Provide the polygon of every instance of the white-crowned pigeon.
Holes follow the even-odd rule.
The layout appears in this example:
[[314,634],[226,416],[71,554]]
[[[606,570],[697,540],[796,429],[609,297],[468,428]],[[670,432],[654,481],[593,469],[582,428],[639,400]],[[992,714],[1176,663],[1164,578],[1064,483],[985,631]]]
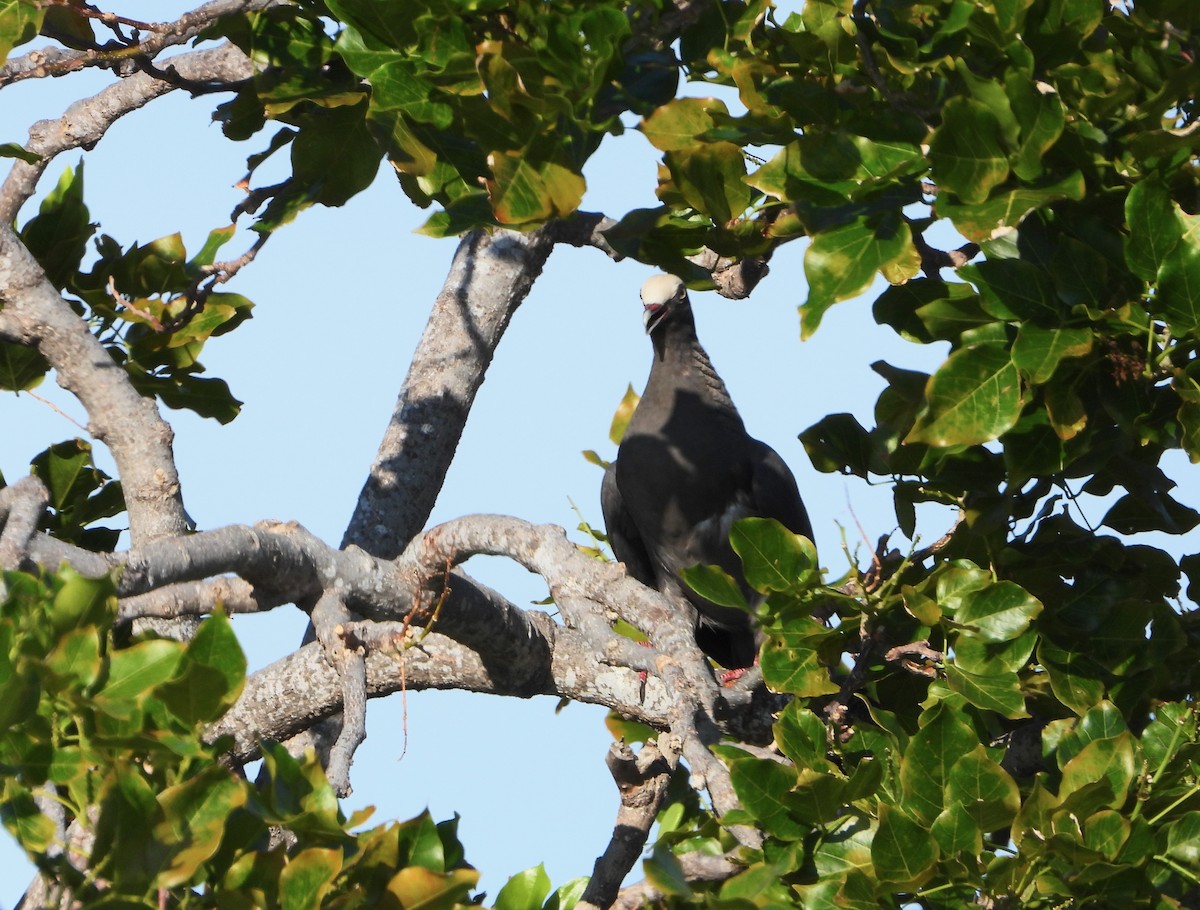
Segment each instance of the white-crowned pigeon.
[[699,564],[718,565],[737,580],[751,605],[763,599],[743,582],[740,561],[728,541],[734,521],[748,516],[773,517],[794,532],[812,538],[812,529],[792,473],[773,448],[749,436],[724,384],[698,340],[686,286],[675,276],[657,275],[643,285],[644,322],[653,344],[654,358],[646,387],[619,447],[617,460],[606,471],[602,489],[602,508],[612,549],[632,577],[676,599],[684,596],[697,610],[696,640],[703,652],[729,670],[752,666],[758,650],[752,618],[742,610],[721,606],[696,594],[683,583],[678,571]]

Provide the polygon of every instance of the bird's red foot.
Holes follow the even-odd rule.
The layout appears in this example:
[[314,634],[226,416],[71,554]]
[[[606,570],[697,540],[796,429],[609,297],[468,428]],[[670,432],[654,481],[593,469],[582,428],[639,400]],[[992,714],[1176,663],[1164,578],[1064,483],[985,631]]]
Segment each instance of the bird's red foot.
[[718,678],[722,687],[730,687],[739,679],[746,674],[748,668],[738,668],[740,669],[726,670],[720,673]]

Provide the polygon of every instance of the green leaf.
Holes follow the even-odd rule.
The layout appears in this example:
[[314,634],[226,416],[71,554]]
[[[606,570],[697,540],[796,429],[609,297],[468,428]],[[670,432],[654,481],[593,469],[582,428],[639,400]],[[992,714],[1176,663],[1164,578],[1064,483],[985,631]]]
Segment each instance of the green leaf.
[[7,158],[16,158],[31,164],[36,164],[41,161],[41,156],[37,154],[27,151],[23,146],[17,143],[0,143],[0,157]]
[[780,715],[773,728],[775,739],[781,751],[799,767],[820,770],[831,770],[832,766],[827,758],[828,748],[828,734],[824,722],[813,712],[796,700],[791,700]]
[[708,565],[698,565],[680,570],[679,574],[687,585],[696,593],[716,604],[746,610],[750,609],[738,584],[731,576],[719,567]]
[[290,859],[279,877],[281,910],[318,910],[326,893],[330,890],[334,879],[341,870],[343,861],[341,850],[311,847],[301,851]]
[[996,317],[982,307],[979,297],[970,285],[959,282],[944,282],[940,280],[917,278],[903,284],[889,287],[877,298],[873,306],[873,315],[878,323],[889,325],[907,339],[922,343],[938,340],[957,342],[965,333],[996,321]]
[[179,887],[193,881],[200,867],[216,853],[226,832],[231,814],[246,803],[249,789],[245,783],[221,767],[212,765],[206,772],[167,789],[158,795],[158,801],[163,813],[163,821],[155,826],[154,834],[157,844],[171,848],[170,862],[158,873],[156,887],[167,888]]
[[809,587],[816,581],[818,564],[815,548],[809,539],[792,532],[775,519],[748,517],[734,522],[730,537],[732,547],[742,560],[744,576],[749,584],[762,593],[790,591],[797,592]]
[[1175,249],[1183,235],[1183,229],[1168,191],[1159,178],[1147,178],[1138,182],[1130,190],[1124,207],[1129,230],[1125,238],[1125,259],[1131,270],[1143,280],[1154,282],[1165,259]]
[[1106,781],[1111,789],[1112,799],[1106,803],[1110,808],[1120,810],[1125,804],[1131,787],[1138,772],[1138,764],[1135,754],[1136,741],[1127,731],[1115,737],[1092,740],[1062,768],[1062,782],[1059,793],[1063,796],[1073,793],[1096,781]]
[[895,889],[907,891],[917,890],[930,877],[938,857],[937,845],[926,826],[912,820],[885,803],[880,806],[879,825],[871,844],[871,858],[880,881],[887,883]]
[[1099,703],[1105,694],[1104,684],[1098,676],[1101,671],[1086,654],[1060,647],[1044,638],[1038,646],[1038,659],[1048,675],[1053,693],[1065,705],[1080,716]]
[[905,442],[921,442],[940,447],[978,444],[997,438],[1016,423],[1023,404],[1018,371],[1005,348],[992,344],[980,344],[954,352],[930,379],[926,394],[929,406],[908,435]]
[[553,161],[536,162],[525,153],[496,153],[489,157],[493,178],[488,184],[493,209],[498,220],[504,224],[518,225],[566,215],[576,210],[582,198],[585,186],[582,176]]
[[833,633],[811,618],[788,621],[781,630],[770,632],[768,641],[761,651],[760,658],[765,682],[774,691],[805,697],[815,697],[839,691],[839,686],[831,680],[828,667],[822,662],[820,649]]
[[700,144],[667,152],[664,157],[674,185],[690,207],[708,215],[716,225],[721,226],[742,215],[750,200],[750,191],[744,181],[745,175],[744,155],[740,147],[729,141]]
[[1174,862],[1191,871],[1194,875],[1200,871],[1200,811],[1191,811],[1170,823],[1166,828],[1166,848],[1165,855]]
[[78,628],[91,631],[97,626],[107,625],[116,611],[116,592],[112,579],[107,576],[98,579],[86,578],[65,566],[59,575],[62,585],[56,592],[47,612],[53,628],[59,633]]
[[1154,308],[1166,316],[1176,334],[1188,334],[1200,337],[1200,216],[1187,216],[1188,228],[1179,242],[1163,259],[1158,274],[1159,286]]
[[872,447],[868,432],[852,414],[839,413],[826,416],[800,434],[800,439],[813,465],[817,470],[828,473],[837,472],[851,474],[866,478],[870,470]]
[[664,894],[677,897],[691,898],[693,893],[681,864],[672,852],[660,843],[655,846],[651,855],[643,860],[643,868],[646,880]]
[[1029,79],[1011,70],[1005,80],[1005,89],[1012,112],[1020,125],[1020,136],[1013,160],[1013,170],[1017,177],[1026,181],[1035,181],[1045,170],[1043,157],[1062,134],[1066,121],[1063,103],[1056,94],[1043,91]]
[[1032,384],[1040,385],[1048,382],[1063,359],[1085,356],[1092,350],[1094,335],[1090,329],[1082,328],[1073,329],[1061,328],[1045,329],[1026,322],[1020,326],[1012,351],[1012,360],[1025,378]]
[[1008,157],[1003,147],[1000,126],[995,113],[983,104],[972,99],[957,97],[948,100],[942,111],[942,122],[931,137],[929,154],[934,178],[941,187],[955,194],[968,204],[978,204],[987,200],[992,188],[1003,182],[1009,175]]
[[40,809],[29,791],[15,782],[6,788],[5,797],[0,803],[0,821],[26,851],[35,855],[44,854],[56,840],[57,832],[53,820]]
[[798,821],[790,814],[788,796],[798,780],[796,770],[780,763],[764,759],[746,758],[733,761],[730,767],[731,780],[741,802],[765,831],[784,840],[798,840],[808,832],[808,826]]
[[946,798],[948,804],[962,806],[981,831],[991,831],[1009,827],[1020,806],[1021,798],[1015,781],[1000,765],[988,757],[982,744],[976,744],[974,748],[955,762],[947,779]]
[[698,139],[714,127],[713,114],[728,116],[728,110],[724,102],[714,98],[676,98],[659,108],[641,123],[640,128],[652,145],[664,152],[694,148]]
[[630,383],[613,416],[609,432],[609,440],[616,445],[620,445],[629,423],[640,399]]
[[67,681],[74,687],[84,688],[92,685],[99,675],[101,664],[99,637],[95,628],[75,628],[62,635],[46,658],[46,666],[51,672]]
[[38,213],[21,228],[20,235],[22,240],[44,270],[49,281],[58,289],[66,287],[76,274],[87,249],[87,241],[95,233],[95,225],[91,223],[89,211],[83,201],[84,183],[84,169],[82,161],[76,169],[66,168],[54,188],[41,203]]
[[214,721],[236,701],[241,692],[245,677],[246,660],[229,620],[223,613],[215,613],[205,619],[189,642],[175,676],[159,688],[158,694],[175,715],[188,724]]
[[857,296],[867,289],[880,271],[910,258],[915,252],[909,227],[902,219],[890,218],[870,219],[861,217],[851,222],[816,234],[805,253],[804,266],[809,288],[808,298],[801,307],[802,335],[807,338],[816,330],[826,310],[835,303]]
[[550,880],[541,864],[511,877],[501,889],[495,900],[494,910],[540,910],[551,888]]
[[50,368],[49,363],[36,348],[0,340],[0,389],[17,392],[32,389],[39,385]]
[[952,857],[964,853],[973,857],[978,856],[982,851],[982,831],[965,806],[951,802],[935,820],[930,829],[944,856]]
[[1053,282],[1049,274],[1033,263],[1020,259],[1002,259],[996,258],[968,264],[959,270],[959,274],[977,286],[985,309],[996,318],[1008,321],[1031,320],[1055,326],[1061,319],[1063,307],[1058,299]]
[[479,874],[476,870],[467,868],[456,869],[444,874],[434,872],[420,866],[409,866],[396,873],[388,883],[387,890],[405,910],[449,910],[459,904],[467,903],[470,890],[478,884]]
[[1001,581],[983,588],[970,591],[963,596],[961,604],[955,616],[956,621],[971,628],[978,635],[988,642],[1005,642],[1017,638],[1042,611],[1042,603],[1011,581]]
[[961,694],[974,705],[985,710],[993,711],[1007,718],[1014,719],[1028,716],[1018,676],[1015,672],[993,672],[986,674],[976,674],[948,662],[945,668],[947,681],[952,690]]
[[955,709],[947,702],[940,702],[922,715],[924,725],[911,739],[901,761],[900,782],[904,796],[904,805],[916,818],[928,824],[933,822],[945,806],[945,787],[951,768],[958,757],[970,751],[978,741],[977,737],[956,715]]
[[1084,843],[1090,848],[1110,860],[1115,860],[1129,838],[1132,828],[1130,821],[1119,813],[1111,810],[1101,810],[1087,818],[1084,823]]
[[936,210],[939,216],[949,218],[964,237],[977,243],[983,243],[1011,233],[1030,212],[1064,199],[1082,200],[1086,192],[1086,183],[1081,173],[1075,172],[1056,183],[1038,187],[1021,187],[996,194],[991,198],[977,204],[969,204],[948,196],[938,196]]
[[4,61],[14,47],[29,41],[35,37],[40,29],[45,12],[45,6],[31,0],[0,0],[0,62]]
[[112,653],[107,681],[97,696],[97,700],[103,703],[116,705],[122,702],[139,702],[148,696],[152,690],[172,676],[182,660],[184,647],[176,641],[159,639],[146,641]]

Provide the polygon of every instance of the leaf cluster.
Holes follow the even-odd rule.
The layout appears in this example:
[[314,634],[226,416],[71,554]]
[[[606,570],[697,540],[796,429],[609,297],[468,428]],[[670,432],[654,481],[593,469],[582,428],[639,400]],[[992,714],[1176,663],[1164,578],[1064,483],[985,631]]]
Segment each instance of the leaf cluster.
[[[18,236],[43,268],[49,281],[60,291],[140,392],[174,408],[185,408],[227,424],[239,414],[241,402],[234,398],[224,380],[202,376],[204,369],[198,358],[206,341],[228,332],[250,317],[253,304],[242,295],[225,292],[207,293],[197,311],[195,295],[222,245],[234,235],[233,226],[212,231],[203,247],[190,258],[179,233],[126,248],[106,233],[94,239],[94,255],[86,266],[88,243],[97,231],[84,200],[83,163],[76,169],[66,168],[56,187],[42,201],[38,213],[22,226]],[[50,366],[35,348],[0,340],[0,389],[23,391],[38,386]]]

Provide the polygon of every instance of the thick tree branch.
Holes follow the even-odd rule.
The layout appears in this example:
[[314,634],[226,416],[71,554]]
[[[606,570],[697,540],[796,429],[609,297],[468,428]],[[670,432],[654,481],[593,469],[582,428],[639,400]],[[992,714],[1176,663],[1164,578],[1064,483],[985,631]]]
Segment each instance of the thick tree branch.
[[448,470],[473,402],[498,344],[519,304],[524,300],[553,248],[552,228],[546,226],[527,233],[475,230],[462,239],[413,358],[395,409],[343,539],[343,546],[352,544],[384,557],[396,556],[425,523]]
[[647,742],[636,755],[623,741],[610,746],[606,762],[620,793],[620,806],[612,837],[606,851],[596,861],[592,875],[577,907],[581,910],[606,910],[616,899],[621,883],[641,854],[660,808],[666,796],[671,774],[679,756],[668,747],[661,751],[657,743]]
[[[682,854],[677,857],[682,871],[684,880],[690,883],[711,883],[725,881],[743,870],[743,866],[737,863],[730,856],[717,856],[696,852]],[[613,906],[613,910],[636,910],[641,907],[656,904],[669,896],[649,882],[644,881],[621,890]]]
[[89,431],[110,448],[124,488],[132,538],[138,544],[185,532],[186,522],[172,448],[173,432],[162,419],[153,401],[138,394],[125,373],[51,285],[40,266],[18,238],[8,221],[0,219],[0,338],[36,347],[55,369],[59,384],[77,397],[89,415]]
[[[38,121],[30,129],[26,150],[41,157],[37,164],[16,160],[0,191],[0,221],[11,223],[22,205],[34,192],[38,181],[53,158],[62,152],[77,148],[88,148],[98,142],[115,121],[156,98],[175,90],[176,86],[143,73],[136,73],[110,86],[93,96],[73,103],[59,119]],[[213,82],[235,82],[252,74],[252,67],[247,57],[230,43],[217,48],[180,54],[171,59],[171,66],[186,78]]]
[[30,475],[0,490],[0,570],[14,570],[20,567],[28,551],[31,540],[37,532],[37,525],[49,499],[48,491],[40,479]]
[[151,23],[152,36],[134,44],[101,50],[67,51],[53,46],[37,49],[7,61],[0,68],[0,87],[24,79],[61,75],[90,66],[113,66],[136,57],[153,58],[166,48],[184,44],[199,36],[202,31],[221,17],[244,12],[259,11],[275,5],[284,5],[284,0],[212,0],[170,22]]

